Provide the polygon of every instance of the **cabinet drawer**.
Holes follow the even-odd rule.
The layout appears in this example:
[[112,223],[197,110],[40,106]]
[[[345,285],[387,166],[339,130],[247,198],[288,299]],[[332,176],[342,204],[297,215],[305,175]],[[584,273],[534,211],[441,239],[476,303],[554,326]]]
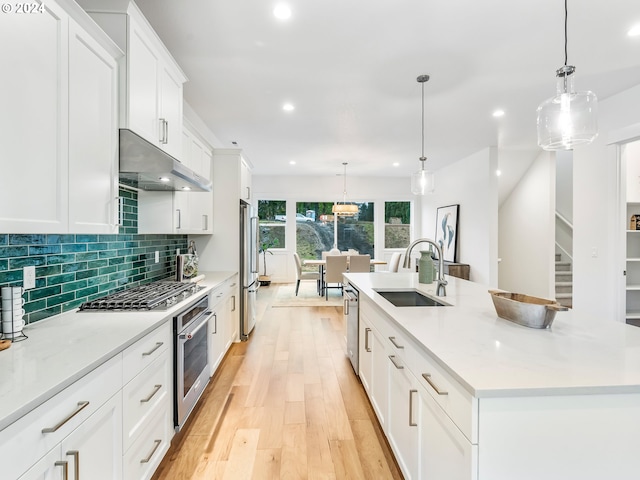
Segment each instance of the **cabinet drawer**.
[[155,359],[160,357],[172,344],[172,328],[171,321],[167,321],[164,325],[151,332],[125,350],[123,355],[124,369],[124,376],[123,383],[125,384],[130,381],[147,366],[151,364]]
[[66,437],[111,397],[122,388],[122,357],[117,355],[35,409],[0,432],[0,460],[2,464],[2,478],[16,478]]
[[123,440],[125,453],[149,421],[149,417],[158,405],[171,409],[172,373],[172,360],[168,349],[160,357],[156,359],[130,382],[123,387]]
[[125,454],[123,461],[123,477],[126,479],[147,480],[151,477],[169,448],[171,439],[173,434],[173,420],[171,410],[160,405],[152,413],[148,421],[140,433],[140,435]]
[[471,443],[478,444],[477,430],[478,408],[476,399],[468,392],[449,374],[428,355],[416,350],[411,354],[410,367],[422,386],[432,397],[453,421]]

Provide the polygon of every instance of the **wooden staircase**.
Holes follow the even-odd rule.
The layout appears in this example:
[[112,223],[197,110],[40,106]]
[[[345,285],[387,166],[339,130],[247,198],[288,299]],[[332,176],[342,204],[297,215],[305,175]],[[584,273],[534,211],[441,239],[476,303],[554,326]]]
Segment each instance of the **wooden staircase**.
[[570,261],[564,261],[561,254],[557,253],[555,261],[555,283],[556,301],[562,305],[572,308],[572,265]]

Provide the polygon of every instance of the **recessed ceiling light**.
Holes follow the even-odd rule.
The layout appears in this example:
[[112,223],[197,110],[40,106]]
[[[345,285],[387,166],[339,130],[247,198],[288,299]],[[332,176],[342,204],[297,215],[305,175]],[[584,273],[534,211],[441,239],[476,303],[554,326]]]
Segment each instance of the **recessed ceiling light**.
[[640,24],[633,26],[627,33],[627,35],[632,37],[636,36],[640,36]]
[[496,176],[501,176],[501,170],[497,169],[496,172]]
[[170,182],[170,179],[166,177],[161,177],[158,179],[162,182]]
[[286,20],[290,18],[291,16],[291,10],[288,5],[281,3],[276,5],[273,11],[274,16],[279,19],[282,20]]
[[394,167],[398,167],[400,164],[399,162],[395,162],[392,164]]
[[296,163],[296,162],[292,160],[292,161],[289,162],[290,165],[295,165]]
[[285,103],[282,108],[286,111],[293,111],[295,107],[291,104],[289,103]]
[[505,115],[505,114],[504,110],[498,109],[492,113],[492,116],[498,118],[496,117],[501,117]]
[[187,186],[183,186],[182,189],[184,191],[190,191],[191,189],[191,188]]

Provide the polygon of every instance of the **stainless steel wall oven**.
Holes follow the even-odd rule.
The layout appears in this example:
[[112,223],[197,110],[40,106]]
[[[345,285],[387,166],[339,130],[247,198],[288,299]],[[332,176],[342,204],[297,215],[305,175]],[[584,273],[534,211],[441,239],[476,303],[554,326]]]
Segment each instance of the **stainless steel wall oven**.
[[215,314],[209,308],[209,299],[208,295],[191,305],[174,317],[174,378],[175,398],[174,421],[177,432],[181,429],[209,381],[207,321]]

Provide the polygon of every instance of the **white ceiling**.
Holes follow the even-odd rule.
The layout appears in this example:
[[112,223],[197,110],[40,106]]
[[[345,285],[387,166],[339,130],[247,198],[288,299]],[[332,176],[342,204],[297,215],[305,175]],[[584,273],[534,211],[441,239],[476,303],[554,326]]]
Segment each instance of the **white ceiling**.
[[[536,144],[536,106],[555,93],[555,70],[564,64],[564,1],[469,0],[451,1],[417,0],[285,0],[293,11],[289,21],[279,21],[271,13],[277,1],[250,0],[136,0],[138,4],[188,77],[184,97],[225,146],[240,145],[257,174],[330,175],[342,173],[342,161],[349,162],[348,174],[361,176],[408,176],[418,168],[421,148],[421,88],[415,77],[428,73],[432,79],[425,85],[426,167],[434,170],[489,146],[499,146],[503,179],[508,177],[511,169],[521,169],[540,152]],[[640,82],[640,36],[630,37],[625,33],[640,20],[640,0],[569,0],[569,64],[576,65],[576,89],[594,91],[601,100]],[[501,119],[491,117],[497,107],[507,112]],[[286,101],[296,106],[292,113],[281,110]]]

